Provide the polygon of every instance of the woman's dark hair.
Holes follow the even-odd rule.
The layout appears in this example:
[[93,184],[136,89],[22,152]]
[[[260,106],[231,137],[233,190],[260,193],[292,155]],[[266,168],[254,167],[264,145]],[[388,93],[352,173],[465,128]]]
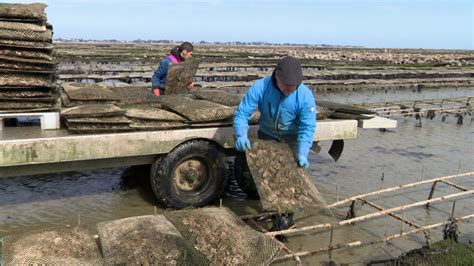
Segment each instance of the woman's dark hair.
[[187,52],[192,52],[193,50],[193,45],[189,42],[184,42],[179,46],[178,47],[179,52],[181,52],[185,50],[189,51]]

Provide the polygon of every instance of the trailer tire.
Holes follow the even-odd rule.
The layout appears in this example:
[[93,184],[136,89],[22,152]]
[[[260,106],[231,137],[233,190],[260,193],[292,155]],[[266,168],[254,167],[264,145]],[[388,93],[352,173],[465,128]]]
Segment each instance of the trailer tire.
[[245,153],[240,153],[235,156],[234,169],[234,176],[238,184],[242,190],[246,193],[248,198],[255,199],[259,199],[258,192],[256,186],[249,169],[246,159]]
[[168,154],[158,159],[152,166],[150,175],[152,188],[159,202],[165,206],[171,208],[199,207],[207,205],[213,202],[221,196],[226,186],[228,167],[225,155],[216,145],[207,141],[199,140],[193,140],[182,144],[177,147]]

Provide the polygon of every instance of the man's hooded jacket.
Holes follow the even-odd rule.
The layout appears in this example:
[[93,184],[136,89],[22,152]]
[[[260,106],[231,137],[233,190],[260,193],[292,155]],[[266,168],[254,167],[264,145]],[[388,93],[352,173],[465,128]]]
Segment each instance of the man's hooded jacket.
[[307,156],[312,145],[316,128],[316,103],[312,92],[307,86],[301,83],[290,95],[286,96],[276,87],[275,72],[272,76],[266,77],[256,81],[251,87],[239,105],[234,115],[234,126],[237,136],[235,137],[246,136],[249,127],[248,123],[253,112],[258,108],[260,112],[259,130],[279,141],[290,138],[295,138],[297,141],[297,155]]

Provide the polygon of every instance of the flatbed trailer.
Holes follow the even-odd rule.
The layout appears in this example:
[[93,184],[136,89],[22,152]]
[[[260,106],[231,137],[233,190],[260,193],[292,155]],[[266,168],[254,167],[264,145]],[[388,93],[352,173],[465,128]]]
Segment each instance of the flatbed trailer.
[[[226,157],[235,154],[234,128],[230,125],[221,126],[153,131],[145,131],[121,133],[87,134],[70,134],[66,129],[50,130],[42,130],[38,127],[5,127],[0,133],[0,178],[4,177],[72,171],[100,168],[139,165],[151,165],[151,184],[155,193],[160,201],[170,207],[203,206],[219,197],[224,189],[227,178],[227,164]],[[396,128],[396,120],[377,117],[369,120],[319,120],[314,138],[315,141],[328,141],[352,139],[357,138],[358,128]],[[256,137],[259,125],[250,125],[249,137]]]

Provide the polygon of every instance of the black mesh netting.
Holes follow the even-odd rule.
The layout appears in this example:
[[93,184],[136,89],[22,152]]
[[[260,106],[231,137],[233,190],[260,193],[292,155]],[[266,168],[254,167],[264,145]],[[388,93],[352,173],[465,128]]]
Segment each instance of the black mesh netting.
[[327,204],[311,180],[307,172],[298,166],[295,157],[294,152],[288,144],[270,140],[252,140],[252,147],[250,151],[246,150],[247,162],[257,189],[263,209],[270,211],[277,211],[283,213],[301,211],[318,211],[323,209],[327,210]]
[[242,221],[241,219],[228,209],[224,207],[219,208],[213,207],[196,209],[167,212],[164,214],[172,224],[176,227],[183,237],[188,245],[195,249],[198,255],[191,265],[268,265],[279,252],[281,247],[275,240],[261,233],[254,230]]

